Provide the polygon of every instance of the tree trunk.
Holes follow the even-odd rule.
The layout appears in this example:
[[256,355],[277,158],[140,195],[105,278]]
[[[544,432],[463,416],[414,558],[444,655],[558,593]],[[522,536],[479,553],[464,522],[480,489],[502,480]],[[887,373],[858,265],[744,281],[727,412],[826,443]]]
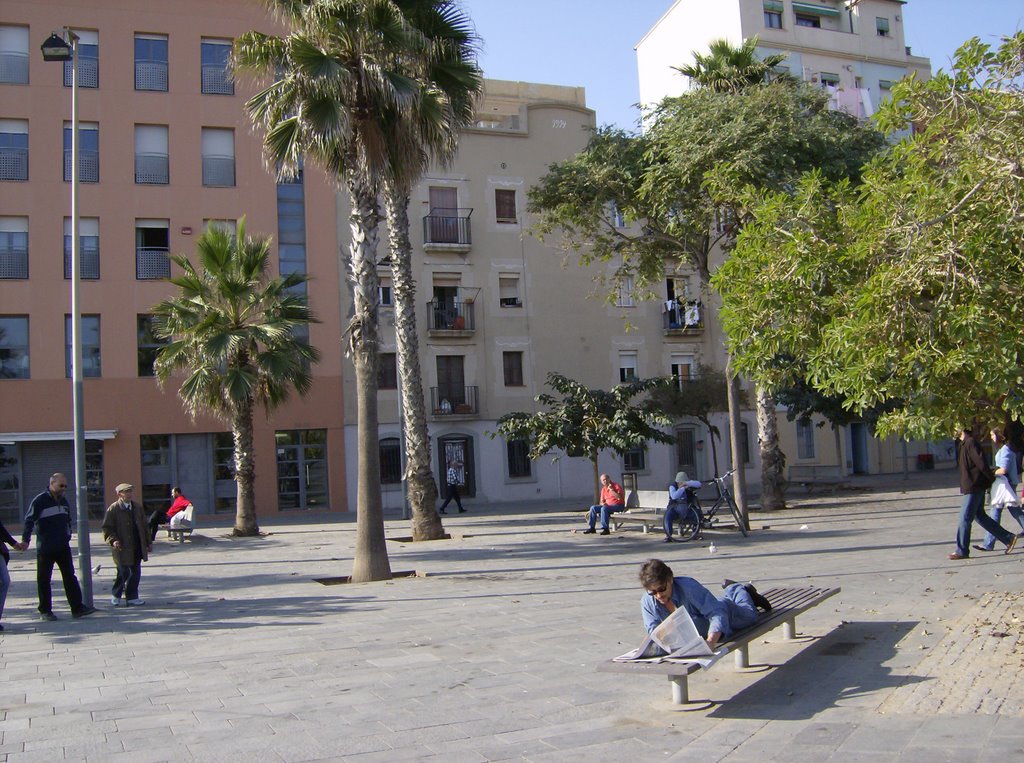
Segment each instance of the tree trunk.
[[408,196],[391,189],[386,199],[390,246],[398,368],[403,406],[403,430],[406,446],[406,468],[404,476],[408,498],[412,511],[412,536],[414,541],[434,540],[444,537],[444,528],[436,508],[438,492],[431,468],[431,455],[420,364],[416,316],[416,297],[415,282],[412,276],[412,249],[409,238]]
[[598,461],[599,455],[599,451],[592,451],[590,459],[592,461],[594,477],[594,503],[595,505],[600,503],[600,490],[601,492],[600,475]]
[[380,473],[377,394],[378,378],[378,314],[379,296],[376,264],[379,212],[376,197],[370,188],[358,178],[350,177],[348,184],[351,202],[350,223],[351,241],[347,274],[352,294],[353,314],[346,331],[347,351],[354,363],[357,410],[357,520],[352,582],[361,582],[391,579],[391,571],[387,553],[380,488]]
[[701,419],[702,423],[706,426],[708,433],[708,439],[711,447],[713,460],[713,476],[717,477],[719,473],[717,450],[717,447],[715,441],[715,432],[709,419]]
[[232,535],[247,537],[260,535],[256,517],[255,494],[255,465],[253,443],[253,408],[251,403],[237,413],[232,422],[235,476],[237,488],[236,517]]
[[785,509],[785,456],[779,445],[776,406],[774,399],[760,385],[756,391],[757,403],[758,437],[761,461],[761,508],[766,511]]
[[741,400],[738,377],[733,376],[731,355],[727,360],[725,372],[727,383],[727,395],[729,414],[730,451],[734,468],[733,481],[733,493],[741,519],[746,529],[749,529],[749,518],[745,477],[745,473],[742,457],[742,451],[739,439],[741,428],[740,412]]

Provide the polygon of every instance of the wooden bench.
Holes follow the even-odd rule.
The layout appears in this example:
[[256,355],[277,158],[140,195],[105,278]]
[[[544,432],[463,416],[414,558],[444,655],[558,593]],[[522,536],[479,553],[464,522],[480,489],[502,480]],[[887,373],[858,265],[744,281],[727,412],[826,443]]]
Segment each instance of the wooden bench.
[[[772,604],[772,612],[762,614],[754,625],[733,635],[728,641],[720,642],[714,653],[717,659],[732,651],[735,655],[735,665],[737,669],[749,667],[749,645],[753,640],[782,625],[784,639],[790,640],[796,637],[795,619],[799,615],[840,592],[841,588],[804,587],[800,588],[773,588],[761,592]],[[673,704],[684,704],[689,702],[688,687],[688,676],[702,668],[698,662],[659,662],[653,661],[617,662],[610,660],[597,665],[598,672],[617,672],[666,675],[671,684]]]
[[176,527],[172,526],[169,522],[167,526],[168,537],[172,540],[176,540],[180,543],[183,543],[186,537],[190,537],[195,529],[194,510],[194,506],[190,504],[182,513],[182,524]]
[[630,491],[627,496],[626,509],[612,515],[610,521],[614,529],[619,530],[624,524],[640,524],[643,533],[647,533],[653,528],[658,529],[662,528],[664,510],[668,502],[667,489],[665,490],[642,490]]
[[789,482],[793,484],[799,484],[811,493],[817,490],[824,490],[832,492],[850,487],[850,484],[846,478],[845,470],[838,465],[794,465],[789,467]]

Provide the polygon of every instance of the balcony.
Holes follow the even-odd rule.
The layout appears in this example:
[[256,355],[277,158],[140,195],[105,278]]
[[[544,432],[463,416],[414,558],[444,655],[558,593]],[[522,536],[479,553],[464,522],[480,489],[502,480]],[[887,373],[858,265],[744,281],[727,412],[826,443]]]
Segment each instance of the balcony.
[[234,84],[228,71],[223,65],[203,65],[201,73],[201,92],[205,94],[211,94],[234,95]]
[[[95,183],[99,182],[99,152],[95,150],[79,150],[79,181],[86,183]],[[63,181],[70,182],[72,173],[71,152],[70,148],[64,151],[64,158]]]
[[28,162],[29,154],[27,148],[3,147],[0,151],[0,180],[23,181],[28,180]]
[[[80,261],[80,279],[95,280],[100,278],[100,257],[99,246],[96,237],[88,237],[91,241],[86,240],[84,236],[80,243],[79,253]],[[70,236],[65,236],[64,253],[64,278],[69,281],[72,277]]]
[[135,60],[135,91],[157,91],[166,92],[168,88],[168,61],[148,60]]
[[444,386],[444,387],[430,387],[431,401],[431,409],[434,416],[442,417],[457,416],[475,416],[479,414],[478,403],[478,386]]
[[704,321],[703,306],[699,300],[692,300],[682,303],[672,300],[666,303],[666,307],[663,312],[663,328],[665,336],[690,336],[702,334],[704,327]]
[[203,185],[209,187],[235,187],[235,160],[233,156],[203,155],[202,162]]
[[145,153],[136,153],[135,158],[135,184],[167,184],[169,180],[169,158],[167,154]]
[[164,247],[136,247],[136,280],[158,280],[170,278],[170,270],[169,249]]
[[29,64],[29,59],[27,54],[7,50],[9,51],[0,51],[0,83],[17,84],[28,84]]
[[427,323],[428,331],[434,334],[442,334],[448,337],[472,336],[475,330],[474,307],[473,302],[449,302],[434,300],[427,303],[428,310]]
[[[98,58],[96,54],[88,55],[83,51],[80,50],[78,64],[78,86],[82,88],[98,88]],[[65,87],[72,87],[72,62],[69,60],[64,62],[64,72],[63,83]]]
[[424,230],[424,247],[425,251],[442,252],[446,251],[465,253],[471,249],[471,232],[470,219],[473,208],[436,208],[423,218]]
[[5,246],[0,249],[0,279],[6,280],[11,279],[28,279],[28,248],[24,246]]

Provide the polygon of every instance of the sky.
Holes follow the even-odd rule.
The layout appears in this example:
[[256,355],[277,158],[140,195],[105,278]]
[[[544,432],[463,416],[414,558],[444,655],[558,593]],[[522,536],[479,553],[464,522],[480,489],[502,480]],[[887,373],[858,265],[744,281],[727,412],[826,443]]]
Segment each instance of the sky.
[[[624,128],[634,128],[638,113],[633,106],[639,99],[634,46],[671,5],[672,0],[462,0],[463,9],[471,17],[483,42],[480,63],[487,78],[585,87],[588,106],[596,110],[598,124],[614,124]],[[907,44],[914,54],[931,58],[933,71],[948,67],[954,51],[967,39],[976,35],[989,44],[997,44],[1000,37],[1024,28],[1024,2],[1020,0],[909,0],[902,11]]]

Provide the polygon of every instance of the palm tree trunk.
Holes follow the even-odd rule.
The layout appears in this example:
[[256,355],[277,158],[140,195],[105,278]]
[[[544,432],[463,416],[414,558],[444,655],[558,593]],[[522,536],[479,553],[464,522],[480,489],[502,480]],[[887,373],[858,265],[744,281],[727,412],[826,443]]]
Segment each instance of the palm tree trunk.
[[256,517],[255,496],[255,465],[253,446],[253,409],[251,404],[241,408],[232,422],[235,476],[237,491],[235,524],[231,535],[247,537],[260,535]]
[[757,399],[758,434],[761,462],[761,508],[766,511],[785,509],[785,485],[784,478],[785,456],[779,445],[776,405],[774,400],[763,387],[758,386],[756,395]]
[[732,372],[731,354],[727,360],[725,372],[727,383],[727,395],[729,419],[730,449],[732,461],[735,470],[733,476],[733,493],[741,519],[747,529],[749,529],[749,518],[745,474],[739,437],[741,429],[740,413],[741,397],[738,378]]
[[377,320],[379,297],[376,267],[377,231],[379,212],[376,197],[370,188],[357,177],[350,177],[348,181],[351,203],[350,222],[351,242],[347,272],[352,292],[353,312],[347,331],[348,352],[354,365],[357,406],[357,521],[352,582],[361,582],[391,579],[391,571],[387,553],[380,488],[380,472],[377,394],[379,337]]
[[408,195],[390,187],[386,197],[393,289],[398,368],[403,406],[403,427],[406,446],[406,467],[404,478],[412,512],[412,536],[414,541],[433,540],[444,537],[444,528],[436,508],[438,493],[432,472],[430,446],[420,364],[416,316],[416,297],[415,282],[412,276],[412,249],[409,238]]

